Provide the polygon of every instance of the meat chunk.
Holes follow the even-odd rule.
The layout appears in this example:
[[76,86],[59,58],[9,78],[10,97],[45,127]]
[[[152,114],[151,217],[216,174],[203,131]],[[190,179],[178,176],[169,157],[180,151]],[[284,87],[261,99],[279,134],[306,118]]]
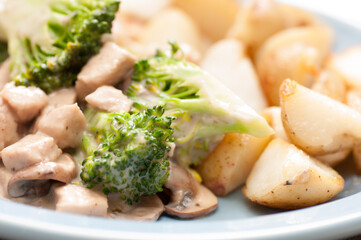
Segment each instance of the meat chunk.
[[16,86],[12,83],[7,83],[2,92],[2,97],[5,102],[9,105],[16,115],[19,122],[23,123],[27,122],[31,120],[38,115],[43,108],[47,105],[48,101],[48,97],[40,88],[34,87]]
[[122,92],[122,91],[115,88],[111,86],[102,86],[98,88],[97,89],[97,90],[87,96],[85,99],[92,107],[108,112],[129,112],[130,109],[132,105],[132,101],[127,98]]
[[107,211],[108,207],[107,198],[104,194],[92,191],[82,186],[69,184],[57,187],[54,191],[55,193],[56,209],[57,211],[88,215],[93,216],[100,216],[104,217],[107,215]]
[[49,97],[49,101],[47,107],[46,105],[46,109],[59,107],[61,106],[74,104],[76,101],[76,93],[75,88],[64,88],[57,90],[48,95]]
[[17,171],[37,163],[42,162],[47,162],[54,161],[61,155],[62,151],[58,147],[55,142],[53,138],[44,134],[39,133],[28,135],[21,139],[17,142],[9,146],[2,150],[1,155],[4,164],[7,169],[13,171]]
[[25,196],[30,197],[40,197],[46,195],[49,191],[52,182],[57,181],[65,183],[70,183],[73,178],[75,174],[76,170],[75,162],[69,154],[63,154],[54,162],[41,162],[28,167],[18,171],[9,179],[7,189],[9,196],[16,198]]
[[10,61],[11,60],[7,59],[0,65],[0,91],[10,80],[10,74],[9,69]]
[[91,58],[78,75],[76,83],[76,88],[77,96],[79,100],[83,100],[86,96],[94,91],[99,87],[105,85],[114,85],[121,81],[127,74],[132,68],[136,59],[135,57],[125,50],[119,47],[114,43],[110,42],[106,42],[101,49],[99,53]]
[[35,131],[39,131],[44,133],[54,138],[58,146],[63,149],[69,147],[78,147],[81,141],[82,134],[86,127],[86,121],[84,115],[76,103],[71,105],[66,105],[55,108],[51,110],[43,116],[35,127]]
[[49,99],[49,101],[47,105],[41,112],[41,113],[36,120],[30,130],[30,132],[35,133],[36,126],[38,126],[39,122],[42,118],[46,116],[47,113],[57,107],[74,104],[76,101],[76,93],[75,88],[63,88],[58,90],[57,90],[48,95]]
[[0,97],[0,150],[17,141],[20,137],[17,130],[18,129],[18,125],[15,118],[9,108]]

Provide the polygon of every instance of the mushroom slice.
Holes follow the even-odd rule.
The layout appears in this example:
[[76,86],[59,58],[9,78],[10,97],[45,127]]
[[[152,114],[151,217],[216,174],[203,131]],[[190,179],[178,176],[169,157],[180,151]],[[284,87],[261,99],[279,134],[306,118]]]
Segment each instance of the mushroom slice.
[[30,197],[39,197],[47,194],[51,186],[51,180],[53,180],[66,183],[70,183],[73,178],[75,174],[76,168],[74,161],[69,154],[63,154],[54,162],[42,162],[32,165],[17,172],[13,175],[9,181],[8,186],[8,194],[12,197],[16,198],[17,197],[29,196]]
[[169,189],[172,192],[170,201],[165,207],[165,212],[170,215],[180,218],[184,218],[185,219],[198,217],[206,215],[214,211],[218,204],[218,200],[216,196],[209,190],[198,182],[187,170],[180,166],[172,163],[170,165],[170,175],[165,185],[165,187]]
[[163,212],[164,210],[164,205],[160,199],[157,195],[141,197],[139,201],[131,206],[124,201],[120,200],[119,194],[108,194],[108,213],[109,217],[113,218],[130,220],[141,221],[156,221]]

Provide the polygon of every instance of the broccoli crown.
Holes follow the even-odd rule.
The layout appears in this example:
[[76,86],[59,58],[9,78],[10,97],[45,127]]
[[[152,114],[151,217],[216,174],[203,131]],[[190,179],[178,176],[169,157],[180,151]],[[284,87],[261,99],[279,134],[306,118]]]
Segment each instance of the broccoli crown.
[[[112,22],[119,7],[120,0],[101,0],[97,1],[89,0],[25,0],[12,0],[8,5],[14,5],[18,2],[18,8],[24,8],[29,7],[29,10],[21,9],[21,13],[31,15],[22,20],[21,16],[11,16],[13,11],[5,11],[4,22],[7,19],[16,19],[15,23],[10,22],[4,23],[10,48],[10,54],[12,61],[12,77],[17,85],[34,86],[40,87],[47,92],[60,87],[67,87],[74,84],[78,73],[89,58],[98,52],[101,45],[101,35],[111,31]],[[35,24],[32,34],[24,30],[25,21],[36,19],[39,14],[44,14],[46,20],[34,20]],[[40,13],[36,6],[40,6],[44,12]]]
[[7,47],[7,43],[5,42],[0,41],[0,63],[2,63],[8,56]]
[[135,102],[134,106],[138,109],[160,104],[164,105],[166,110],[166,115],[175,116],[177,117],[172,126],[175,131],[174,135],[176,140],[177,146],[176,153],[181,161],[187,161],[186,165],[191,164],[197,164],[215,143],[215,139],[220,139],[220,135],[229,132],[238,132],[247,133],[259,137],[264,137],[272,134],[272,130],[264,119],[248,106],[237,96],[223,85],[222,83],[194,64],[184,60],[179,48],[177,44],[171,43],[170,55],[158,50],[157,54],[153,57],[138,61],[135,65],[131,84],[127,91],[127,95]]
[[112,192],[120,193],[121,198],[131,204],[138,201],[140,196],[153,195],[163,190],[163,187],[169,175],[169,167],[168,154],[171,148],[169,143],[175,141],[172,137],[173,131],[171,127],[172,117],[163,117],[164,109],[160,105],[135,114],[123,113],[112,113],[96,112],[90,109],[86,114],[90,130],[94,134],[96,141],[89,140],[89,135],[86,135],[83,142],[83,148],[89,156],[82,162],[82,167],[81,178],[87,187],[92,188],[96,186],[100,186],[105,194]]

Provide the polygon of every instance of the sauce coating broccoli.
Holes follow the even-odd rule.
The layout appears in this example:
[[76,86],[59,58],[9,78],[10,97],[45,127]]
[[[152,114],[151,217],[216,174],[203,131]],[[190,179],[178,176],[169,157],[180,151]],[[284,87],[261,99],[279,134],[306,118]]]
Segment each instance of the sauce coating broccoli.
[[78,74],[83,66],[92,56],[98,52],[101,46],[101,36],[105,33],[110,33],[112,22],[119,7],[120,0],[101,0],[97,1],[89,0],[11,0],[6,3],[0,18],[0,24],[5,30],[11,61],[11,71],[12,79],[17,85],[34,86],[39,87],[48,93],[54,89],[62,87],[68,87],[74,85]]
[[85,135],[83,141],[83,149],[89,155],[82,163],[83,168],[80,176],[87,187],[92,188],[96,186],[100,186],[105,194],[113,192],[120,193],[121,199],[127,201],[128,205],[138,201],[141,196],[153,195],[159,192],[163,191],[163,187],[169,175],[169,169],[168,155],[171,149],[170,143],[174,141],[172,137],[173,131],[171,127],[172,117],[163,117],[164,108],[160,106],[155,107],[135,114],[123,113],[111,113],[97,112],[91,109],[87,111],[86,116],[92,135]]

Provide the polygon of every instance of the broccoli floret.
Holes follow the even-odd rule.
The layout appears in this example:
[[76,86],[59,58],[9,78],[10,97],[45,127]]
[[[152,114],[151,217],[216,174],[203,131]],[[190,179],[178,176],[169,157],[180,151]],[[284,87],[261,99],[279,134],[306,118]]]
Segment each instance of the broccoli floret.
[[105,194],[112,192],[120,193],[121,199],[130,204],[138,201],[141,196],[153,195],[163,190],[163,187],[169,175],[169,166],[168,155],[171,148],[170,143],[174,141],[172,137],[173,131],[171,127],[172,117],[163,117],[164,109],[160,105],[135,114],[123,113],[111,113],[97,112],[94,110],[87,110],[86,116],[90,130],[93,135],[86,134],[83,139],[83,149],[89,155],[82,163],[82,167],[81,178],[87,187],[92,188],[96,186],[100,186]]
[[0,41],[0,65],[8,56],[7,47],[7,43],[5,42]]
[[74,85],[77,75],[88,60],[92,56],[98,52],[101,46],[101,36],[105,33],[110,33],[113,20],[120,4],[120,0],[12,0],[6,2],[5,7],[9,10],[1,12],[0,24],[4,27],[9,46],[9,52],[11,60],[11,75],[13,80],[17,85],[34,86],[41,87],[44,91],[49,92],[57,88]]
[[135,65],[131,84],[126,94],[135,102],[134,106],[138,109],[155,105],[164,105],[166,110],[166,115],[178,117],[173,126],[175,131],[174,135],[176,140],[178,158],[186,165],[193,164],[198,164],[200,159],[204,158],[216,139],[220,139],[224,133],[231,132],[238,132],[247,133],[259,137],[264,137],[269,135],[273,132],[264,119],[248,106],[237,96],[216,79],[196,65],[184,60],[177,44],[171,43],[172,49],[169,55],[159,50],[154,57],[138,61]]

